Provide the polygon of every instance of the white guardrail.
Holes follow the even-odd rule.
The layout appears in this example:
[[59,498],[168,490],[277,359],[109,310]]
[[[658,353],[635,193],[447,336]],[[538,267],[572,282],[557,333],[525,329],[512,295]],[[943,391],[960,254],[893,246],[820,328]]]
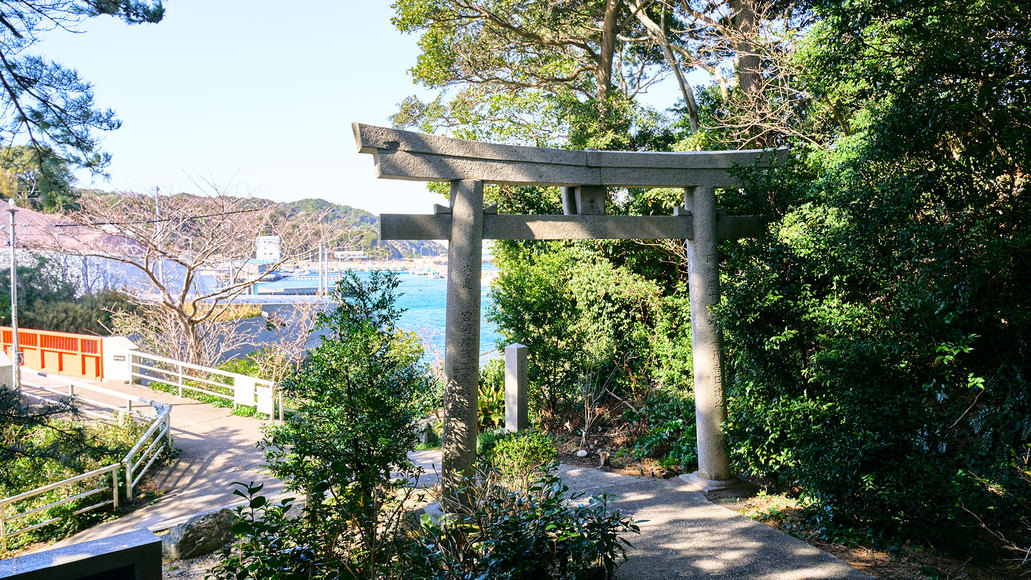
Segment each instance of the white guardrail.
[[251,407],[271,418],[276,416],[278,406],[278,418],[282,421],[284,411],[282,398],[273,382],[244,375],[184,362],[173,359],[140,352],[130,352],[130,375],[132,383],[147,386],[154,382],[159,382],[177,389],[179,396],[184,396],[184,391],[190,391],[231,401],[235,405]]
[[[46,517],[47,510],[92,496],[111,497],[74,511],[73,516],[110,505],[117,509],[119,505],[118,473],[123,466],[126,471],[125,484],[127,498],[132,501],[135,487],[164,450],[171,449],[170,406],[66,377],[59,377],[64,389],[33,383],[31,371],[25,373],[22,385],[61,396],[56,399],[23,390],[22,396],[53,403],[73,398],[82,414],[107,422],[118,422],[126,416],[150,422],[149,427],[121,461],[107,466],[7,498],[0,499],[0,545],[6,553],[9,538],[59,521],[62,516]],[[31,500],[39,495],[91,480],[99,481],[95,486],[42,505],[32,505]],[[45,519],[22,527],[12,527],[12,523],[41,513]],[[9,505],[14,507],[14,514],[8,515]],[[92,393],[93,397],[83,396],[85,391]],[[120,404],[112,404],[112,399]]]

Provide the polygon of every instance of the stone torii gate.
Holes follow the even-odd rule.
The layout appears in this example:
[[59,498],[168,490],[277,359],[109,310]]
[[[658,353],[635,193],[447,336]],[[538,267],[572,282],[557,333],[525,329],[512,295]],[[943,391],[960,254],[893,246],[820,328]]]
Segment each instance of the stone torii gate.
[[[482,143],[353,123],[353,129],[360,153],[373,154],[379,178],[450,182],[450,207],[436,205],[434,214],[385,214],[381,216],[381,240],[449,240],[445,344],[445,378],[442,479],[446,496],[454,498],[463,476],[471,474],[476,446],[482,243],[484,239],[566,240],[571,239],[687,239],[699,469],[692,477],[701,488],[713,489],[735,485],[721,428],[726,416],[720,336],[709,309],[719,302],[717,240],[754,236],[760,221],[751,216],[726,216],[715,207],[715,188],[733,188],[742,185],[727,172],[733,165],[748,166],[757,160],[776,164],[786,158],[786,150],[760,150],[672,153],[565,150]],[[522,185],[561,186],[564,215],[501,215],[495,206],[483,206],[483,183]],[[684,204],[670,216],[605,216],[606,194],[609,187],[684,187]]]

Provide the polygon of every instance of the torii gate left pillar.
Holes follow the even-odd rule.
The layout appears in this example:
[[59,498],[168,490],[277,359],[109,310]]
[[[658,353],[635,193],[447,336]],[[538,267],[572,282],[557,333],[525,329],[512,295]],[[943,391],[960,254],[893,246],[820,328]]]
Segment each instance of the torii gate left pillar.
[[[737,482],[732,476],[721,428],[726,417],[720,339],[709,309],[719,301],[717,241],[755,235],[757,219],[746,216],[722,216],[716,211],[714,188],[739,186],[727,171],[734,165],[747,166],[759,159],[781,162],[787,150],[763,150],[675,153],[574,151],[481,143],[357,124],[353,126],[360,153],[373,153],[379,177],[451,183],[450,207],[437,206],[435,215],[381,215],[381,239],[449,239],[447,309],[445,339],[445,406],[442,478],[445,498],[459,500],[464,476],[471,476],[476,444],[476,431],[481,261],[483,239],[688,239],[688,249],[699,467],[692,480],[703,489],[727,488]],[[525,185],[563,186],[564,215],[498,215],[496,208],[483,208],[483,182]],[[604,216],[607,187],[685,187],[685,204],[671,216]]]
[[475,452],[477,441],[477,408],[479,364],[483,222],[483,181],[461,180],[450,182],[451,214],[448,253],[446,320],[445,337],[445,368],[444,413],[442,437],[443,456],[442,479],[445,497],[454,498],[463,485],[462,477],[472,476]]

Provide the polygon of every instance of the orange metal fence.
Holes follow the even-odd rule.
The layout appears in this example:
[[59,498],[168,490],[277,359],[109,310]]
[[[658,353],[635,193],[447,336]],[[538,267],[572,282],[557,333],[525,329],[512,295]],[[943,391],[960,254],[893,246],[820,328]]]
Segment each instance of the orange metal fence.
[[[90,379],[103,380],[102,337],[18,328],[19,350],[24,357],[23,365],[36,370]],[[14,358],[10,350],[12,343],[12,329],[8,327],[0,327],[3,349],[10,359]]]

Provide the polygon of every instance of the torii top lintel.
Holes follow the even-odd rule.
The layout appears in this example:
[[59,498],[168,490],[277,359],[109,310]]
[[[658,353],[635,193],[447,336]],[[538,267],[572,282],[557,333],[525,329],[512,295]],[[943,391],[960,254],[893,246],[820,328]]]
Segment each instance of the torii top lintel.
[[781,164],[787,158],[787,149],[672,153],[568,150],[485,143],[353,123],[352,128],[360,152],[374,155],[378,177],[422,181],[478,180],[482,182],[521,185],[635,187],[684,187],[689,186],[740,187],[741,183],[727,171],[736,165],[749,166],[759,159],[771,164]]

